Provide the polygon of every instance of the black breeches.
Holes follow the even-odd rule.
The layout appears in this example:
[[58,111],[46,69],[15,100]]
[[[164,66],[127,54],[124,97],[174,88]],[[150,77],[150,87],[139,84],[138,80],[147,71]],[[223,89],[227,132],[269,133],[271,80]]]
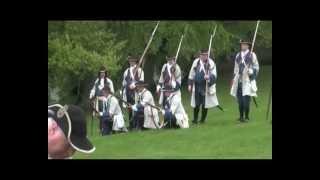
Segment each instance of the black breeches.
[[251,97],[247,95],[245,96],[242,95],[242,87],[241,82],[238,86],[237,93],[237,99],[239,107],[240,117],[241,118],[243,118],[244,113],[245,114],[245,118],[249,118],[250,104]]
[[[128,116],[129,120],[129,128],[131,129],[135,127],[134,124],[133,116],[133,112],[131,108],[127,108],[129,117]],[[127,95],[127,102],[133,105],[134,103],[135,105],[134,98],[130,97],[128,97]]]
[[171,116],[169,117],[164,119],[165,123],[166,123],[165,128],[178,128],[180,127],[176,124],[177,122],[175,116]]
[[135,115],[133,116],[132,127],[132,128],[141,129],[143,128],[144,120],[144,115],[142,111],[142,113],[140,112],[135,112]]
[[102,120],[102,118],[100,118],[101,126],[101,131],[102,135],[108,135],[112,133],[113,121],[107,120]]
[[[206,106],[204,105],[202,105],[202,110],[201,121],[204,121],[206,119],[207,115],[207,113],[208,109],[204,107]],[[194,110],[194,121],[197,121],[198,120],[198,116],[200,108],[200,105],[199,105],[195,107]]]

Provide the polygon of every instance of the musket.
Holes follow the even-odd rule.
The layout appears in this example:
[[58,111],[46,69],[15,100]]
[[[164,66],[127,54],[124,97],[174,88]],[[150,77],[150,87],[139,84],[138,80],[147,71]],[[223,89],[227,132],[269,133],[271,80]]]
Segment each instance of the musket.
[[[160,22],[161,21],[158,21],[156,26],[153,31],[149,40],[147,44],[141,57],[140,58],[140,59],[136,68],[135,69],[134,74],[133,72],[133,77],[135,77],[135,76],[138,71],[138,70],[142,63],[144,57],[151,43],[155,33],[157,29]],[[140,77],[141,73],[140,73],[139,78],[140,80]]]
[[[112,94],[112,95],[121,101],[128,105],[129,107],[132,106],[131,104],[126,101],[125,101],[119,97],[116,96]],[[157,106],[155,106],[149,103],[147,103],[145,104],[160,111],[163,109]],[[154,118],[152,118],[152,120],[157,129],[159,129],[159,128],[156,124],[154,120]]]
[[129,107],[130,107],[133,105],[128,102],[117,96],[113,93],[109,92],[109,94],[113,96],[119,100],[120,101],[124,103]]
[[[255,31],[253,39],[252,44],[250,51],[251,56],[253,51],[253,50],[256,38],[257,32],[259,26],[260,20],[257,21],[257,22]],[[245,68],[248,69],[248,65],[247,67],[246,63],[244,63]]]
[[176,64],[180,50],[183,39],[187,29],[187,25],[186,24],[183,34],[181,36],[177,51],[175,57],[175,59],[172,66],[170,70],[172,75],[171,74],[170,83],[174,77],[174,81],[176,79],[175,74],[176,68]]
[[153,105],[149,103],[147,103],[145,104],[160,111],[164,109],[158,106]]
[[[114,94],[110,92],[109,94],[113,96],[119,100],[119,101],[123,102],[129,106],[133,106],[133,105],[119,97]],[[146,105],[151,106],[153,108],[157,109],[158,110],[162,110],[162,108],[151,104],[150,103],[146,103]]]
[[[214,30],[210,37],[209,45],[208,54],[208,63],[207,61],[208,65],[209,65],[210,52],[211,52],[212,39],[214,38],[216,33],[217,25],[216,25]],[[208,79],[206,82],[206,92],[208,92]],[[223,112],[224,112],[224,110],[220,105],[216,106]],[[207,70],[206,74],[208,75],[209,74],[208,70],[209,72],[209,66],[208,67],[207,65]]]
[[182,34],[180,40],[179,44],[175,57],[175,63],[176,63],[180,50],[181,46],[184,36],[184,34]]
[[211,34],[210,39],[208,53],[208,59],[210,57],[211,47],[213,37],[215,36],[217,26],[216,24],[213,34]]
[[250,52],[251,54],[253,51],[253,49],[256,37],[257,31],[259,26],[260,20],[257,21],[257,22],[255,31],[253,40]]
[[224,112],[224,110],[220,105],[216,106],[223,112]]
[[[112,93],[110,93],[111,95],[118,99],[118,100],[123,102],[130,107],[131,106],[133,105],[128,102],[117,96]],[[146,103],[146,105],[151,106],[149,107],[156,108],[157,110],[161,110],[163,109],[157,106],[155,106],[149,103]],[[152,120],[157,129],[159,129],[159,128],[156,124],[154,120],[154,118],[152,118]]]
[[270,106],[272,98],[272,88],[271,86],[269,97],[268,103],[266,116],[266,120],[268,120],[269,110],[270,112]]
[[184,32],[181,36],[178,48],[176,54],[175,58],[175,62],[174,62],[176,65],[176,61],[177,61],[181,46],[183,39],[187,29],[187,24],[184,30]]
[[[155,106],[149,103],[147,103],[145,104],[160,111],[163,109],[157,106]],[[152,114],[152,120],[156,128],[159,129],[158,125],[157,127],[155,120],[154,122],[153,112],[151,112]],[[162,127],[162,126],[161,125],[161,127]]]
[[[214,30],[210,37],[208,52],[208,59],[207,64],[208,62],[206,73],[208,76],[209,72],[209,61],[211,49],[212,41],[215,36],[217,27],[217,25],[216,25]],[[206,93],[208,93],[208,80],[206,80]],[[224,110],[220,105],[216,106],[223,112],[224,112]]]
[[[209,44],[208,55],[207,66],[207,70],[206,74],[208,75],[209,67],[209,61],[211,48],[212,40],[215,35],[216,31],[217,25],[216,25],[213,33],[211,34]],[[208,80],[206,80],[206,93],[208,93]]]
[[[257,22],[255,31],[253,39],[251,48],[250,53],[252,57],[252,55],[253,49],[256,38],[257,32],[259,26],[260,20],[257,21]],[[258,108],[258,104],[255,97],[253,95],[253,100],[257,108]],[[246,67],[247,67],[245,63],[244,63]]]
[[[257,22],[255,31],[253,39],[252,44],[250,51],[251,57],[252,55],[254,46],[256,38],[257,32],[259,26],[260,20],[257,21]],[[244,63],[245,68],[248,69],[248,65],[247,67],[246,63]],[[251,65],[250,63],[249,65]]]

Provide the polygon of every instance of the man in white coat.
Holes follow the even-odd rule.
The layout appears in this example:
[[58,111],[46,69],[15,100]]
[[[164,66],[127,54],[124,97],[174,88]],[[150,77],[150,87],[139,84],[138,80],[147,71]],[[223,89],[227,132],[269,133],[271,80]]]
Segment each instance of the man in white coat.
[[174,88],[166,87],[165,89],[161,90],[166,98],[165,99],[164,104],[164,108],[162,111],[162,113],[164,117],[164,127],[167,128],[189,128],[189,119],[187,114],[185,111],[181,101],[181,97],[179,97],[178,92]]
[[[102,90],[106,84],[107,85],[110,87],[112,93],[114,93],[114,91],[113,82],[107,76],[107,72],[105,67],[103,66],[102,66],[99,71],[98,76],[94,83],[94,85],[91,90],[90,93],[89,97],[93,110],[93,115],[98,117],[101,121],[100,113],[101,115],[102,109],[102,102],[98,97],[102,96]],[[100,130],[102,128],[101,126],[101,122],[100,120],[99,126]]]
[[[241,52],[237,53],[235,60],[234,71],[234,77],[232,83],[231,92],[230,92],[232,96],[236,97],[239,105],[240,118],[239,119],[240,122],[244,122],[249,119],[250,97],[257,97],[256,91],[257,93],[256,78],[259,70],[259,66],[256,54],[254,52],[250,53],[249,48],[250,50],[251,42],[241,40],[240,43]],[[244,119],[244,113],[245,114],[245,121]]]
[[100,96],[102,96],[102,90],[106,84],[107,85],[109,86],[112,93],[114,93],[114,89],[113,82],[107,76],[106,68],[102,66],[98,74],[98,75],[97,79],[96,79],[93,87],[90,92],[89,99],[92,101],[94,101],[94,106],[95,112],[98,112],[98,116],[102,110],[102,101],[97,98]]
[[[139,67],[136,74],[134,76],[134,72],[137,66],[138,58],[132,56],[128,56],[128,61],[130,65],[130,67],[126,69],[123,75],[123,79],[122,84],[123,87],[122,92],[122,96],[123,100],[129,102],[127,103],[134,104],[135,102],[135,83],[138,81],[144,81],[144,74],[143,70]],[[128,111],[129,117],[129,129],[133,129],[132,111],[131,107],[127,107],[123,102],[123,107],[126,108],[126,106]]]
[[107,135],[112,133],[112,131],[117,132],[127,132],[127,130],[125,126],[123,115],[119,104],[117,99],[109,93],[111,92],[111,91],[109,86],[104,86],[103,90],[102,91],[103,96],[99,96],[99,100],[101,100],[103,104],[102,112],[100,112],[101,119],[102,125],[101,129],[102,135]]
[[198,121],[198,114],[201,105],[202,107],[202,114],[200,122],[202,123],[205,122],[208,108],[211,108],[219,105],[218,100],[216,94],[216,79],[217,77],[216,66],[214,62],[211,58],[208,58],[208,50],[201,50],[199,58],[195,59],[190,70],[189,74],[188,87],[188,92],[192,93],[191,100],[191,105],[194,109],[194,118],[192,122],[197,125]]
[[158,110],[150,106],[150,105],[155,106],[154,99],[150,91],[145,88],[148,85],[142,81],[138,81],[136,84],[136,90],[135,99],[136,103],[131,107],[134,112],[133,118],[134,122],[133,124],[135,129],[139,130],[144,129],[153,129],[160,128],[159,123],[159,121]]
[[161,72],[161,73],[157,87],[157,93],[160,94],[159,101],[159,105],[164,106],[164,104],[166,97],[163,92],[164,91],[160,91],[161,88],[172,88],[177,92],[175,92],[181,99],[181,94],[180,90],[181,86],[181,70],[178,64],[176,64],[175,59],[175,57],[166,57],[167,61],[167,63],[163,65]]

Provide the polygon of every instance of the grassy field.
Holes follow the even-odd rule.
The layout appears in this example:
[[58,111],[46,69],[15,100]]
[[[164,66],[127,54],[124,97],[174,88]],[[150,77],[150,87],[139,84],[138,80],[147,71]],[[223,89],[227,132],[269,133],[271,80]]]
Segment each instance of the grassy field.
[[[96,148],[95,152],[91,154],[76,153],[73,159],[171,159],[272,159],[272,126],[271,122],[272,112],[269,116],[269,120],[266,120],[266,114],[269,94],[272,83],[272,66],[261,66],[260,73],[258,79],[258,108],[251,104],[250,122],[242,124],[235,120],[238,118],[238,110],[236,100],[230,96],[230,77],[223,77],[218,79],[217,86],[217,93],[219,101],[225,112],[222,112],[217,108],[209,110],[207,120],[205,124],[197,125],[191,125],[189,129],[165,130],[151,130],[140,132],[131,132],[102,137],[98,135],[98,131],[95,124],[95,131],[92,137],[89,132],[89,136]],[[190,105],[190,94],[184,91],[182,94],[183,98],[183,104],[188,114],[191,122],[193,115],[193,111]]]

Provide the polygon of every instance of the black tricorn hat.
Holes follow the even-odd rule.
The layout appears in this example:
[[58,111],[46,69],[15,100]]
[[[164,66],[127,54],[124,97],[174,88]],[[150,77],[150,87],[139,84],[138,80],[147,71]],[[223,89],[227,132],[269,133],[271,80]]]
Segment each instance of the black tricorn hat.
[[208,50],[206,49],[202,49],[199,54],[201,55],[201,54],[205,55],[206,54],[207,55],[208,54]]
[[48,119],[50,119],[50,118],[56,122],[61,129],[67,138],[69,133],[71,131],[71,127],[69,122],[66,116],[62,115],[65,113],[62,110],[63,106],[59,104],[48,105]]
[[241,44],[246,44],[251,45],[252,43],[250,41],[244,40],[241,39],[239,42]]
[[137,62],[139,60],[138,57],[131,56],[127,56],[129,57],[127,58],[129,62],[132,61]]
[[78,151],[85,153],[92,153],[95,149],[95,148],[87,137],[86,121],[85,117],[86,117],[84,112],[80,107],[73,105],[69,105],[67,111],[70,118],[71,124],[71,133],[69,138],[70,142],[70,143],[73,147],[75,149]]
[[86,124],[85,114],[83,110],[79,107],[74,105],[67,105],[63,106],[59,104],[53,104],[55,105],[48,106],[48,117],[50,116],[51,117],[57,122],[59,126],[64,132],[71,146],[78,151],[85,153],[92,153],[95,149],[95,148],[87,137]]
[[107,71],[105,67],[106,66],[101,66],[100,69],[99,73],[100,72],[106,72]]
[[166,56],[166,60],[168,61],[171,60],[175,60],[177,58],[174,56]]

